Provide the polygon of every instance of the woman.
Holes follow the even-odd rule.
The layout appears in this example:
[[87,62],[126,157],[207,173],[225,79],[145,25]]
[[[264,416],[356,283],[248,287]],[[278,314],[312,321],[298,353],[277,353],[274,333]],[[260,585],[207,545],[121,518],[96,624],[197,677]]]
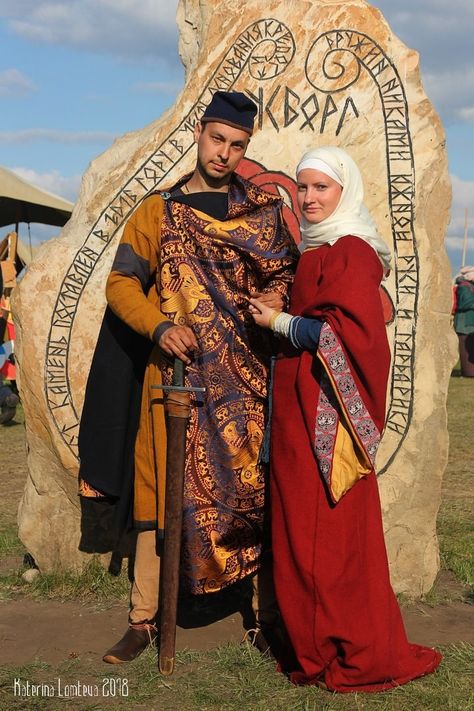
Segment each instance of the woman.
[[250,309],[256,322],[286,337],[284,349],[275,366],[271,442],[272,537],[276,594],[292,648],[279,660],[281,668],[295,684],[317,684],[334,692],[383,691],[435,670],[441,658],[437,651],[407,642],[400,611],[390,584],[374,460],[383,426],[390,356],[379,290],[381,279],[390,266],[390,255],[363,203],[363,188],[360,172],[348,154],[339,148],[325,147],[305,153],[297,169],[298,203],[302,213],[301,229],[303,250],[293,287],[290,314],[277,313],[253,298]]

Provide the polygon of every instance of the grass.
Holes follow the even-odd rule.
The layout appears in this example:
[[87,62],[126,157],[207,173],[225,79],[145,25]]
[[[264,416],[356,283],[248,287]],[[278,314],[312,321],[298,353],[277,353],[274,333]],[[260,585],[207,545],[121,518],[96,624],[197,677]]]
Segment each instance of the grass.
[[[0,426],[0,449],[7,454],[7,471],[0,471],[0,558],[4,572],[0,576],[0,599],[10,598],[16,595],[27,595],[36,599],[50,599],[107,602],[113,603],[118,600],[128,601],[129,593],[129,582],[126,570],[122,570],[118,576],[111,576],[100,562],[99,556],[92,556],[89,564],[80,574],[65,570],[48,573],[43,573],[35,579],[33,583],[28,583],[21,578],[26,568],[18,564],[18,558],[22,559],[27,552],[18,537],[16,520],[18,503],[26,474],[26,464],[24,434],[24,414],[20,404],[17,409],[14,423],[4,427]],[[14,501],[12,501],[11,488],[17,489],[13,494]]]
[[18,556],[25,553],[25,550],[17,534],[17,525],[11,523],[0,528],[0,559],[9,556]]
[[474,478],[472,469],[474,437],[472,422],[472,399],[474,392],[474,382],[468,378],[452,377],[450,384],[448,403],[450,446],[449,460],[443,483],[442,502],[438,516],[438,532],[442,564],[444,568],[452,571],[459,580],[471,588],[471,599],[474,582],[474,518],[473,514],[474,494]]
[[11,597],[14,593],[27,595],[36,599],[52,599],[103,602],[111,603],[119,600],[128,601],[130,584],[126,571],[124,570],[116,577],[110,575],[97,556],[93,556],[88,564],[81,573],[74,573],[70,571],[60,571],[38,575],[32,583],[25,582],[22,577],[25,568],[18,569],[11,573],[0,577],[0,597]]
[[[474,648],[465,644],[451,645],[443,650],[444,662],[438,673],[382,694],[351,694],[335,695],[314,687],[295,687],[289,684],[283,676],[275,673],[274,663],[250,647],[231,644],[203,653],[185,651],[178,654],[175,674],[168,678],[160,677],[156,667],[156,656],[151,650],[146,652],[132,665],[105,673],[92,665],[85,671],[78,660],[68,660],[57,668],[37,662],[20,667],[4,667],[0,674],[0,704],[2,709],[73,709],[126,709],[156,711],[350,711],[362,709],[386,711],[467,711],[474,708],[474,694],[472,688],[472,676],[474,672]],[[71,707],[65,699],[46,697],[35,700],[15,697],[13,691],[14,678],[34,684],[49,684],[58,690],[58,677],[63,689],[79,680],[89,689],[97,687],[98,697],[74,698]],[[103,694],[115,691],[115,696],[108,697]]]
[[[228,644],[206,652],[188,650],[178,653],[175,675],[164,679],[157,672],[155,652],[147,651],[131,665],[107,668],[91,658],[70,659],[58,665],[47,665],[38,660],[24,666],[4,665],[0,672],[0,707],[2,711],[34,709],[53,711],[61,709],[102,711],[108,709],[143,711],[373,711],[474,711],[474,646],[462,643],[444,646],[442,665],[437,673],[383,694],[351,694],[333,695],[314,687],[292,687],[282,675],[276,673],[273,662],[245,645]],[[453,377],[450,384],[448,404],[451,445],[449,461],[444,481],[442,503],[438,519],[442,566],[453,573],[465,586],[473,586],[474,536],[472,517],[472,452],[473,448],[472,413],[474,381]],[[81,576],[63,572],[40,576],[31,586],[23,582],[19,571],[0,578],[0,589],[4,594],[25,595],[46,599],[104,600],[128,598],[128,582],[125,570],[118,579],[110,577],[95,558]],[[31,683],[57,683],[58,677],[63,685],[78,683],[98,686],[99,697],[67,699],[51,698],[23,698],[13,696],[13,682],[15,677]],[[15,534],[10,502],[3,497],[0,510],[7,513],[0,535],[0,558],[21,553],[23,549]],[[102,692],[114,683],[129,691],[128,696],[105,697]],[[430,594],[432,605],[439,601],[436,590]],[[10,427],[7,436],[19,435]]]

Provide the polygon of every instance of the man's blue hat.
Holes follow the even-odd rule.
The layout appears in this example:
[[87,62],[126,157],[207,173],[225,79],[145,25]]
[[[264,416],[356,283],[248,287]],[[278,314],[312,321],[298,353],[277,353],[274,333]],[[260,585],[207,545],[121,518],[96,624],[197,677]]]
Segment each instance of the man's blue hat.
[[254,120],[258,110],[256,104],[244,94],[240,92],[231,92],[217,91],[214,94],[201,119],[201,123],[212,122],[219,122],[245,131],[251,135],[253,131]]

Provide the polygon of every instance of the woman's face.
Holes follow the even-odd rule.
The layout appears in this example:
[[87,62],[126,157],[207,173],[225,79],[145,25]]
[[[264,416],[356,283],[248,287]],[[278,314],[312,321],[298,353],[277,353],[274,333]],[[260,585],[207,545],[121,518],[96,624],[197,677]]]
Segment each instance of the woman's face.
[[320,223],[334,212],[339,202],[342,191],[342,188],[340,184],[322,172],[311,168],[306,168],[297,175],[297,199],[298,205],[302,213],[309,223]]

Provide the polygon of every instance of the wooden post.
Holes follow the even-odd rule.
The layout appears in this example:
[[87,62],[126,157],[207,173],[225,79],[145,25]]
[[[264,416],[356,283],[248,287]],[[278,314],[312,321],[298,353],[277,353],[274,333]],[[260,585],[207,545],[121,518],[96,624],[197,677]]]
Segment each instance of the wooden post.
[[464,267],[466,262],[467,245],[468,225],[468,210],[469,209],[465,208],[464,231],[463,247],[461,268],[462,267]]

